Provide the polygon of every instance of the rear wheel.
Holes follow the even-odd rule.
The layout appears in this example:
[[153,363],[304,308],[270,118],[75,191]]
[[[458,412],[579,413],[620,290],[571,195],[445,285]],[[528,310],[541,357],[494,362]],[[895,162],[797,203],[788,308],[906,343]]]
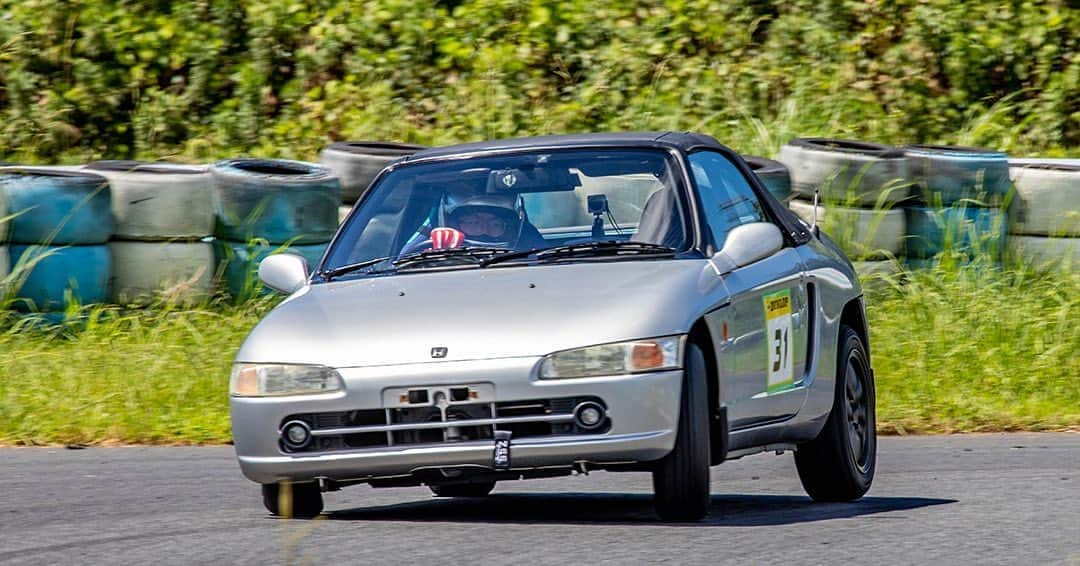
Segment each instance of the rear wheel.
[[495,488],[495,481],[489,482],[461,484],[430,485],[429,488],[435,496],[442,497],[482,497],[487,495]]
[[839,353],[836,384],[833,407],[826,423],[816,439],[797,447],[795,461],[803,487],[815,501],[849,501],[857,499],[868,491],[874,477],[876,455],[875,408],[875,389],[865,348],[858,334],[850,327],[842,326],[840,330]]
[[701,519],[707,514],[710,497],[709,474],[710,467],[708,402],[705,358],[700,348],[693,344],[688,344],[686,348],[685,375],[682,390],[677,436],[672,452],[661,461],[653,472],[654,504],[659,517],[666,521],[693,521]]
[[323,500],[321,490],[318,484],[313,482],[301,483],[289,483],[283,482],[279,483],[262,485],[262,490],[264,506],[271,514],[287,518],[311,518],[320,514],[323,509]]

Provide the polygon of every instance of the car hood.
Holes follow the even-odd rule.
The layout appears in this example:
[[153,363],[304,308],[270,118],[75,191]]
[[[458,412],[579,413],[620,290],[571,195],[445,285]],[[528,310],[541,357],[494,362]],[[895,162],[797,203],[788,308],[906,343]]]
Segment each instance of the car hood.
[[[332,367],[347,367],[544,355],[556,351],[595,344],[682,333],[709,307],[726,299],[723,284],[704,260],[675,259],[538,265],[410,273],[312,285],[300,291],[273,310],[253,330],[237,355],[237,361],[322,364]],[[432,348],[446,348],[446,357],[433,360]]]

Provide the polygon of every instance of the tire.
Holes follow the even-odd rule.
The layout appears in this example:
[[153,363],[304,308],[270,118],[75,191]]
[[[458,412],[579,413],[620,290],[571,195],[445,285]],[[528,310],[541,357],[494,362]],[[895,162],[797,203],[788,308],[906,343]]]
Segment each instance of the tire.
[[214,252],[212,244],[208,242],[185,243],[112,241],[108,244],[112,257],[112,276],[110,301],[117,304],[147,305],[158,297],[177,303],[191,303],[207,299],[213,292]]
[[321,164],[331,170],[340,178],[342,187],[342,202],[350,204],[355,202],[381,170],[395,160],[412,154],[427,147],[418,145],[386,142],[373,142],[355,141],[333,143],[321,152],[320,159]]
[[111,200],[108,180],[100,175],[66,168],[11,167],[0,169],[0,189],[6,193],[8,214],[16,214],[10,221],[11,227],[10,238],[13,243],[30,245],[37,244],[60,245],[105,243],[111,236],[114,225],[111,210]]
[[434,495],[440,497],[482,497],[486,496],[494,489],[496,482],[492,481],[491,482],[458,484],[436,485],[430,485],[429,488]]
[[6,192],[1,184],[0,186],[0,245],[8,242],[11,223],[8,217],[8,208]]
[[0,244],[0,300],[1,302],[6,295],[7,283],[7,277],[10,272],[10,254],[7,245]]
[[314,269],[321,260],[328,244],[280,246],[261,243],[239,243],[216,240],[214,246],[216,273],[220,274],[222,279],[222,289],[234,298],[245,299],[261,294],[267,294],[274,292],[260,284],[258,276],[258,264],[267,256],[278,253],[292,253],[304,257],[310,269]]
[[338,212],[339,225],[344,223],[345,220],[353,207],[344,205],[339,207]]
[[268,512],[276,516],[287,518],[314,518],[322,512],[324,505],[322,494],[318,484],[313,482],[304,483],[288,483],[262,484],[263,503]]
[[217,222],[216,236],[240,243],[262,238],[272,244],[292,243],[297,244],[325,243],[331,240],[338,227],[338,209],[341,198],[340,181],[327,169],[315,164],[296,161],[256,159],[235,159],[216,162],[210,169],[213,181],[216,204]]
[[706,516],[710,501],[709,473],[710,469],[710,428],[705,359],[701,349],[690,342],[686,347],[686,368],[682,390],[676,439],[672,452],[659,462],[653,472],[654,504],[657,513],[663,521],[696,521]]
[[187,239],[195,240],[212,235],[214,226],[213,185],[207,167],[133,161],[97,161],[87,165],[85,169],[106,177],[110,182],[112,194],[112,210],[116,223],[113,233],[115,239],[153,241]]
[[980,254],[984,253],[998,258],[1006,245],[1007,221],[1005,213],[996,209],[957,206],[938,209],[927,207],[909,207],[905,209],[907,232],[905,246],[907,258],[928,259],[944,251],[953,251]]
[[918,196],[921,203],[948,206],[963,200],[971,200],[987,206],[999,206],[1011,189],[1008,159],[1005,153],[989,149],[954,146],[928,145],[912,145],[903,148],[911,163],[912,177],[916,184]]
[[871,207],[903,201],[909,196],[910,176],[909,161],[901,150],[885,145],[856,141],[822,138],[796,138],[782,146],[777,159],[789,168],[792,192],[812,199],[815,189],[819,190],[821,200],[859,207]]
[[1080,237],[1070,238],[1056,238],[1033,236],[1015,236],[1010,237],[1010,246],[1013,256],[1040,267],[1056,267],[1065,271],[1072,271],[1076,266],[1080,266]]
[[1080,237],[1080,165],[1048,164],[1033,164],[1018,167],[1014,165],[1010,171],[1019,198],[1019,210],[1012,232],[1016,234],[1061,237]]
[[[822,229],[850,256],[861,260],[894,257],[901,254],[904,248],[905,234],[905,212],[900,208],[878,210],[842,207],[835,205],[823,206],[819,204],[817,217]],[[813,221],[813,203],[801,200],[791,200],[788,207],[809,224]]]
[[744,156],[744,159],[772,195],[781,202],[786,202],[790,197],[792,192],[790,174],[788,168],[781,162],[761,157],[751,156]]
[[1055,165],[1080,166],[1080,158],[1009,158],[1009,164],[1011,168],[1022,167],[1032,165]]
[[862,497],[869,489],[872,483],[876,466],[875,396],[874,383],[864,344],[855,331],[848,326],[840,326],[840,334],[836,383],[833,407],[823,428],[817,437],[810,442],[799,445],[795,453],[795,462],[802,485],[814,501],[851,501]]
[[102,303],[108,300],[111,263],[109,248],[105,245],[73,246],[39,246],[11,245],[10,250],[10,262],[16,286],[16,308],[23,311],[56,311],[65,309],[68,295],[80,304]]

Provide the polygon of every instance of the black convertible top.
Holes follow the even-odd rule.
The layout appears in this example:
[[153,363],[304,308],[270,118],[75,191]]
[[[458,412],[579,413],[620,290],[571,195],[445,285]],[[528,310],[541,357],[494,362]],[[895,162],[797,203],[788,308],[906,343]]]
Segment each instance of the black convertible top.
[[710,136],[692,133],[667,131],[669,132],[621,132],[553,135],[504,139],[437,147],[419,151],[402,161],[412,161],[433,158],[471,154],[543,148],[553,148],[625,146],[673,147],[686,151],[694,148],[707,147],[718,149],[727,149],[715,139]]

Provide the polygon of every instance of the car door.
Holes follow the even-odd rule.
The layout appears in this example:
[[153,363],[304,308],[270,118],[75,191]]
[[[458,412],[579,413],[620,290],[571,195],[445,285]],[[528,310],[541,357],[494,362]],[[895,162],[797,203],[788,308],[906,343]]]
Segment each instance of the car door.
[[[726,405],[730,427],[734,430],[788,419],[799,411],[806,397],[803,381],[807,358],[807,304],[805,274],[799,254],[791,247],[784,247],[772,255],[723,275],[732,302],[706,317],[714,338],[720,373],[720,401]],[[766,209],[743,175],[727,157],[717,152],[705,150],[690,154],[689,159],[698,197],[716,249],[721,249],[730,230],[744,223],[770,221]]]

